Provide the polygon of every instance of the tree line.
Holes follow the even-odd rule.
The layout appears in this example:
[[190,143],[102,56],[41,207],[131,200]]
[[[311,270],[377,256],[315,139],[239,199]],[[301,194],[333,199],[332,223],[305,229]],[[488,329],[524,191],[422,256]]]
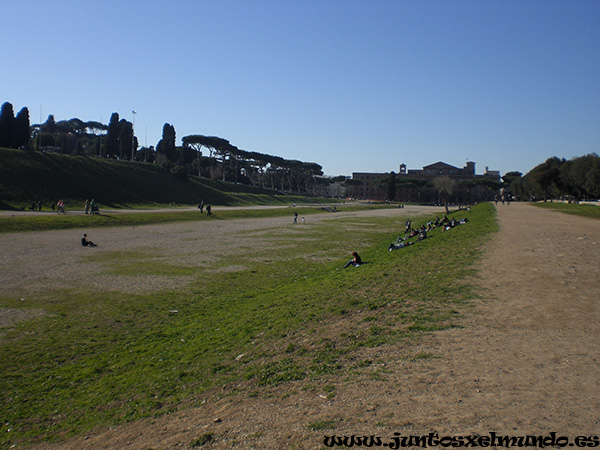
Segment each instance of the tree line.
[[493,199],[495,194],[502,188],[503,183],[490,179],[480,178],[465,180],[458,180],[446,175],[442,175],[431,178],[424,178],[401,176],[392,171],[385,177],[381,177],[373,181],[373,186],[390,202],[398,201],[402,202],[431,203],[445,205],[448,211],[448,203],[469,204]]
[[312,162],[306,162],[240,149],[224,138],[196,134],[183,137],[181,146],[177,146],[175,127],[168,123],[164,124],[161,138],[156,147],[140,147],[131,122],[120,118],[118,113],[112,113],[108,125],[95,121],[83,121],[77,118],[57,122],[51,114],[44,123],[31,125],[27,106],[15,116],[12,104],[5,102],[0,112],[0,147],[46,152],[52,152],[80,156],[155,163],[167,168],[173,175],[183,178],[192,175],[290,192],[315,195],[323,190],[323,186],[334,183],[335,179],[323,177],[322,165]]
[[[49,115],[45,123],[31,125],[28,107],[24,107],[15,115],[13,105],[5,101],[0,111],[0,147],[34,151],[57,152],[72,155],[156,163],[170,170],[173,175],[184,178],[191,175],[290,192],[314,195],[326,193],[337,196],[351,193],[356,181],[344,176],[323,177],[322,167],[317,163],[286,159],[281,157],[241,149],[220,137],[195,134],[183,137],[181,146],[177,146],[175,127],[168,123],[164,124],[161,138],[156,147],[140,147],[132,123],[119,117],[118,113],[112,113],[108,125],[95,121],[85,121],[75,118],[69,120],[55,121],[54,115]],[[495,189],[521,200],[567,197],[574,199],[600,198],[600,157],[595,153],[567,160],[554,157],[537,166],[525,175],[515,171],[504,175],[500,186],[477,185],[461,187],[474,192]],[[381,180],[381,190],[387,193],[387,198],[392,200],[399,189],[421,189],[422,180],[398,180],[398,186],[390,173],[389,180]],[[454,186],[436,186],[441,194],[454,190]],[[341,186],[341,190],[333,192],[333,185]]]
[[426,180],[403,178],[397,179],[392,171],[387,179],[378,180],[379,188],[386,193],[388,200],[395,199],[399,190],[407,189],[421,193],[425,193],[428,187],[437,193],[439,203],[447,203],[450,199],[459,195],[467,201],[488,199],[495,194],[499,198],[503,197],[523,201],[533,201],[555,199],[561,199],[573,201],[596,200],[600,199],[600,156],[594,152],[586,155],[567,160],[563,158],[553,157],[538,165],[525,175],[517,171],[508,172],[502,176],[500,184],[493,180],[481,179],[455,181],[446,176],[438,177],[430,182]]
[[503,176],[504,183],[512,195],[521,200],[545,200],[559,198],[576,201],[585,200],[595,200],[600,198],[600,156],[595,153],[585,155],[568,160],[555,157],[550,158],[535,167],[524,176],[519,172],[510,172]]

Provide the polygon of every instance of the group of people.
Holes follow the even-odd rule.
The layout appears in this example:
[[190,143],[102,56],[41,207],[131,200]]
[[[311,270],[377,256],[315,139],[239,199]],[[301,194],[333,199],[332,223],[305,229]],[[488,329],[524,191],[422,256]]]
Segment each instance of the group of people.
[[[510,205],[511,197],[512,197],[511,194],[502,194],[500,197],[500,199],[503,206],[506,202],[507,205]],[[494,200],[496,206],[498,203],[499,199],[498,195],[495,195]]]
[[[100,214],[99,211],[98,206],[94,199],[90,200],[92,201],[86,199],[84,206],[85,214]],[[58,215],[62,214],[66,214],[66,204],[63,199],[59,199],[56,203],[51,203],[52,211],[56,211]],[[29,209],[32,211],[42,211],[42,201],[37,201],[32,203],[31,207]]]
[[35,201],[37,202],[33,202],[29,209],[31,211],[42,211],[42,202],[40,201]]
[[[400,236],[388,246],[388,251],[391,251],[404,248],[415,244],[420,241],[427,239],[429,232],[441,226],[443,231],[447,231],[457,226],[468,222],[468,218],[459,219],[458,221],[455,217],[448,218],[445,214],[442,220],[438,217],[416,228],[412,227],[412,223],[410,219],[407,219],[405,223],[404,236]],[[352,253],[352,258],[346,264],[344,268],[351,266],[357,267],[364,263],[363,261],[356,251]],[[409,240],[412,238],[417,238],[414,240]]]
[[[205,206],[204,201],[200,201],[198,205],[198,209],[200,209],[200,213],[203,213]],[[211,216],[212,214],[211,206],[209,205],[206,206],[206,211],[208,216]]]
[[[297,224],[298,222],[298,217],[299,217],[297,212],[294,212],[293,221],[294,224]],[[302,223],[305,224],[306,222],[305,217],[302,217]]]
[[[405,226],[405,233],[404,237],[400,236],[395,240],[397,241],[391,243],[388,249],[390,251],[406,247],[422,240],[427,239],[429,232],[441,226],[443,231],[447,231],[461,224],[465,224],[468,220],[468,218],[457,220],[453,217],[449,218],[445,215],[441,220],[437,215],[435,219],[431,220],[417,228],[413,228],[411,225],[411,220],[407,219]],[[417,237],[415,241],[409,241],[408,239]]]
[[90,200],[92,201],[86,199],[85,204],[85,214],[100,214],[98,206],[94,199]]
[[457,221],[455,218],[451,218],[449,222],[445,224],[444,225],[444,231],[447,231],[456,226],[459,225],[465,224],[468,220],[468,218],[464,218]]

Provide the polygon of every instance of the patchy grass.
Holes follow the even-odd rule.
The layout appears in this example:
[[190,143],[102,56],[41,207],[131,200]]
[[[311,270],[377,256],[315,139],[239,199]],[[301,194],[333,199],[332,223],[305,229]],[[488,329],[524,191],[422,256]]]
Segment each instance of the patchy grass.
[[[102,214],[97,215],[69,214],[64,215],[48,214],[39,215],[34,213],[30,215],[0,216],[0,233],[7,232],[40,231],[45,230],[102,227],[137,226],[143,225],[192,221],[201,221],[273,217],[292,216],[293,211],[297,211],[302,215],[307,215],[326,213],[324,208],[317,206],[297,206],[293,208],[289,207],[261,209],[213,209],[213,214],[209,217],[206,213],[202,214],[198,211],[179,211],[175,209],[171,212],[141,212]],[[350,211],[380,208],[387,206],[365,205],[341,206],[337,211]]]
[[600,219],[600,206],[596,205],[584,204],[571,204],[548,202],[543,203],[533,203],[535,206],[552,210],[568,214],[571,214],[596,219]]
[[[159,273],[166,276],[188,275],[192,281],[180,290],[133,295],[119,292],[66,289],[46,292],[28,300],[27,307],[42,310],[47,314],[5,329],[0,339],[0,404],[4,415],[0,428],[0,446],[58,439],[98,427],[154,416],[197,404],[212,389],[234,384],[250,396],[260,395],[262,389],[299,380],[326,386],[325,394],[335,396],[335,385],[321,380],[344,373],[369,372],[373,361],[359,359],[357,349],[394,344],[410,347],[414,339],[426,333],[460,325],[457,307],[473,298],[475,290],[465,282],[488,236],[497,230],[493,206],[482,203],[469,212],[456,213],[457,218],[468,216],[469,222],[446,232],[434,230],[426,241],[388,253],[388,246],[403,226],[402,218],[334,219],[309,226],[255,231],[253,237],[262,237],[274,245],[238,249],[235,255],[223,254],[213,267],[190,269],[172,264]],[[138,261],[151,256],[138,251],[91,256],[103,271],[145,275],[157,273]],[[352,250],[357,250],[367,263],[357,268],[342,269]],[[0,298],[0,308],[24,308],[19,299]],[[211,270],[229,265],[237,270]],[[382,371],[370,375],[384,380]],[[432,357],[416,354],[415,360]]]
[[214,441],[215,437],[213,433],[205,433],[198,438],[194,440],[189,444],[192,448],[204,446],[206,444],[210,443]]
[[307,428],[313,431],[325,430],[329,430],[337,428],[341,420],[336,418],[331,419],[323,419],[318,421],[312,422],[307,425]]

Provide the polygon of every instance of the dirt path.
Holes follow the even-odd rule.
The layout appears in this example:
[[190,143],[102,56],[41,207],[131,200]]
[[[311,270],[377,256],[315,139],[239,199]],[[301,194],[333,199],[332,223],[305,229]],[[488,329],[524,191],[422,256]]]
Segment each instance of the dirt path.
[[[74,438],[60,445],[39,445],[38,449],[157,449],[190,448],[190,442],[207,433],[214,433],[214,440],[200,448],[323,449],[323,435],[361,434],[382,436],[386,441],[396,432],[406,435],[420,435],[435,431],[442,435],[473,434],[488,435],[493,431],[505,435],[547,435],[552,432],[574,439],[577,435],[600,435],[600,377],[598,373],[600,353],[600,275],[600,222],[547,211],[523,203],[498,207],[501,230],[487,249],[476,280],[485,290],[485,295],[465,311],[464,328],[438,332],[425,339],[417,351],[434,353],[437,357],[407,362],[403,348],[375,348],[379,359],[387,361],[382,379],[340,380],[335,397],[329,399],[321,389],[307,390],[287,385],[273,390],[270,397],[253,398],[234,396],[207,402],[201,407]],[[332,429],[310,430],[317,423],[332,425]]]

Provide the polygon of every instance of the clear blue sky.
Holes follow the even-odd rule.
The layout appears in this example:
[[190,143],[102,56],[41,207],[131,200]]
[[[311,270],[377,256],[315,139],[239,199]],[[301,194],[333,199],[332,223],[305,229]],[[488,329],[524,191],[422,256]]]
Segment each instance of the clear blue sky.
[[526,172],[551,156],[569,158],[600,151],[600,0],[410,0],[218,0],[126,1],[7,0],[3,2],[0,22],[4,37],[1,46],[0,103],[9,101],[16,111],[27,105],[33,124],[53,113],[57,121],[74,118],[107,122],[113,112],[132,122],[135,109],[135,128],[140,144],[157,145],[165,122],[175,126],[178,146],[183,136],[197,134],[220,136],[242,149],[322,164],[327,175],[397,171],[400,163],[416,169],[440,160],[462,168],[467,159],[477,162],[477,174],[485,169]]

